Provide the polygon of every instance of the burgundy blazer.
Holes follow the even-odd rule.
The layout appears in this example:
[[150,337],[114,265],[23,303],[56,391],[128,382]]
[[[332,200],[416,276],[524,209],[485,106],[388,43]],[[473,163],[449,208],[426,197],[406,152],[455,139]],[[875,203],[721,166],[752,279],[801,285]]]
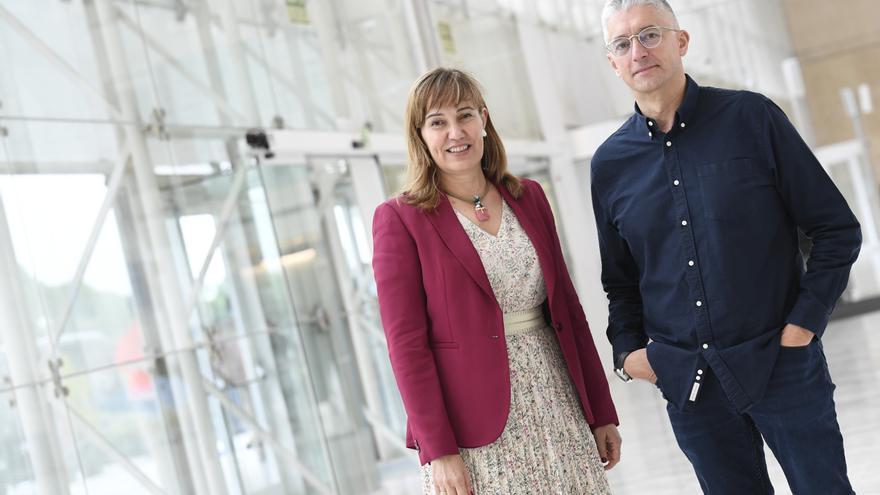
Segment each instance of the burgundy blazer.
[[[406,446],[418,450],[421,464],[448,454],[457,454],[459,446],[471,448],[493,443],[501,434],[507,422],[510,402],[510,378],[502,315],[479,257],[447,198],[443,195],[438,207],[429,213],[393,197],[375,210],[373,225],[374,248],[373,267],[376,280],[381,318],[387,339],[392,368],[408,415]],[[586,419],[592,428],[619,423],[604,372],[590,330],[565,264],[552,213],[540,184],[523,178],[524,193],[516,200],[503,185],[498,188],[536,249],[547,290],[546,314],[556,335]]]

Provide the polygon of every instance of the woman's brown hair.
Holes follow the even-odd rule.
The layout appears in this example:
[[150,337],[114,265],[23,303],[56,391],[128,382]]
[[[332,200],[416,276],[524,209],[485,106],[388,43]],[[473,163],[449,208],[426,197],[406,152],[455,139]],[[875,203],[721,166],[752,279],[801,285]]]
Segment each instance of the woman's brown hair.
[[[407,179],[403,192],[407,203],[429,211],[436,208],[440,200],[440,191],[438,185],[439,170],[422,138],[420,130],[429,109],[434,109],[449,105],[457,105],[463,102],[471,103],[478,109],[484,109],[486,105],[478,82],[469,74],[457,69],[440,67],[430,71],[419,78],[411,89],[406,107],[405,124],[408,152]],[[484,174],[489,181],[506,188],[517,199],[522,193],[522,185],[519,179],[507,171],[507,161],[504,146],[489,116],[486,120],[482,168]]]

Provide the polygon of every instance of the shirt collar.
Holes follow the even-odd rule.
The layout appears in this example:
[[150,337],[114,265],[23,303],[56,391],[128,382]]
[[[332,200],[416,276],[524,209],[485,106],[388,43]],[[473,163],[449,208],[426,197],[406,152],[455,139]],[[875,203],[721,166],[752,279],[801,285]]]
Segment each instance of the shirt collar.
[[[700,87],[690,76],[686,74],[686,85],[684,97],[677,111],[674,126],[680,126],[683,122],[685,125],[689,123],[695,111],[700,91]],[[644,116],[641,111],[637,103],[634,103],[634,108],[639,130],[644,132],[646,137],[652,139],[654,134],[656,134],[656,122]]]

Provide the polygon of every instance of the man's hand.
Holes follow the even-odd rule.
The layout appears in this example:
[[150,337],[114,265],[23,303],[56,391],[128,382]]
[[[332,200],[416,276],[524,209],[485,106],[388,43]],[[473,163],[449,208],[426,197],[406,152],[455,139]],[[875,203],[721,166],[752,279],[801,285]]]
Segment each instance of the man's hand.
[[647,353],[645,347],[631,352],[626,358],[624,362],[624,370],[631,378],[645,380],[651,383],[656,383],[657,379],[651,366],[647,358]]
[[606,471],[612,469],[620,460],[621,451],[620,449],[622,440],[615,424],[604,425],[593,430],[593,433],[601,460]]
[[469,495],[473,493],[469,473],[460,455],[456,454],[443,456],[433,460],[431,463],[433,481],[436,494],[449,495]]
[[809,345],[815,335],[814,333],[807,329],[793,324],[787,324],[783,329],[781,336],[781,346],[786,347],[801,347]]

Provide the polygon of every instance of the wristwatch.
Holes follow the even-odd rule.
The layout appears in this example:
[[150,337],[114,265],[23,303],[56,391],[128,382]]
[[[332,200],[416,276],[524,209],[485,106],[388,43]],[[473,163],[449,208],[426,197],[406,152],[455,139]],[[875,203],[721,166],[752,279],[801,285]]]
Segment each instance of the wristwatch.
[[615,360],[614,367],[614,372],[623,382],[628,383],[634,380],[624,369],[624,363],[631,351],[626,351],[618,354]]

